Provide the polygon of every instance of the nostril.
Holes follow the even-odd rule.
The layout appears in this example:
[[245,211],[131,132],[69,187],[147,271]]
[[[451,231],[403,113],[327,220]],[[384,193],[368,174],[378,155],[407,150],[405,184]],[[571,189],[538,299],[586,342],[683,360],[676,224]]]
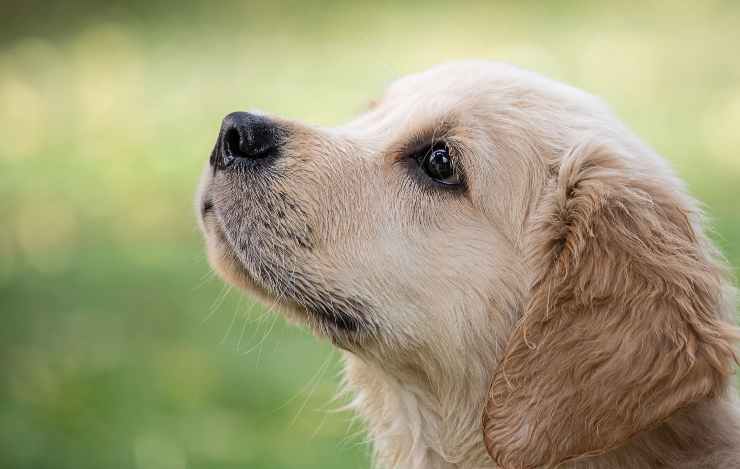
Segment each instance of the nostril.
[[223,154],[224,164],[227,166],[233,162],[235,158],[246,157],[242,152],[240,148],[240,142],[241,138],[239,132],[236,128],[229,128],[224,136],[224,143]]
[[223,121],[218,141],[211,158],[211,165],[216,169],[230,167],[240,159],[240,164],[260,160],[266,160],[279,155],[279,148],[282,143],[283,130],[268,118],[242,112],[236,112],[226,116]]

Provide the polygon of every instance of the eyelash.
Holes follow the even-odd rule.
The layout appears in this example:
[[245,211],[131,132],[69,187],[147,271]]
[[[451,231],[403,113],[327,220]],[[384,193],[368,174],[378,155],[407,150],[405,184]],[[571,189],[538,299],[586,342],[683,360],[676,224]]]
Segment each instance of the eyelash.
[[[439,193],[442,192],[463,192],[467,189],[464,174],[458,163],[456,147],[445,140],[438,139],[433,141],[411,145],[403,152],[404,157],[397,161],[404,164],[410,177],[413,179],[417,186],[422,188],[427,192]],[[461,183],[458,185],[449,185],[441,184],[431,179],[424,171],[421,164],[424,158],[430,153],[438,149],[444,149],[448,150],[452,160],[454,168],[460,175]]]
[[422,161],[428,154],[436,150],[441,149],[448,149],[449,147],[445,141],[439,140],[416,147],[416,149],[409,153],[408,158],[412,159],[418,163]]

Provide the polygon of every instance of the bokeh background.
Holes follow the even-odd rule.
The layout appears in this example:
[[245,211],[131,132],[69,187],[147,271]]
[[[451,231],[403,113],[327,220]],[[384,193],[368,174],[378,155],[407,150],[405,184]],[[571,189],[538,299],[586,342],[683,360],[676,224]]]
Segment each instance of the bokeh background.
[[50,1],[0,2],[0,413],[0,467],[23,469],[182,468],[367,468],[370,454],[361,429],[333,398],[339,382],[340,357],[332,349],[226,288],[209,273],[196,227],[192,199],[198,175],[207,158],[222,117],[230,111],[254,108],[323,125],[338,124],[364,108],[394,78],[444,60],[469,57],[503,59],[576,85],[604,97],[622,118],[672,163],[715,220],[715,238],[735,267],[740,259],[740,1],[541,2],[276,2]]

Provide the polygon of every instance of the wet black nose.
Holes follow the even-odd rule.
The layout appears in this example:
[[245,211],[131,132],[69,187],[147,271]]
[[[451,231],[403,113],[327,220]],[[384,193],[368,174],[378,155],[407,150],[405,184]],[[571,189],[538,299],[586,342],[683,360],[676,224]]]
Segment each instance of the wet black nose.
[[219,169],[227,168],[236,162],[253,162],[277,156],[282,139],[282,132],[279,126],[272,120],[264,116],[243,112],[235,112],[226,116],[222,123],[219,139],[211,159],[211,165]]

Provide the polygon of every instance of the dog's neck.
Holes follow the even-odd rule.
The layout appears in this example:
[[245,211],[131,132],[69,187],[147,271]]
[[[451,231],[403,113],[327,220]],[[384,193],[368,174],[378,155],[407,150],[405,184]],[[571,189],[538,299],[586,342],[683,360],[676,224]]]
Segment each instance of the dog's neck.
[[[345,371],[346,387],[353,397],[352,408],[365,420],[373,448],[375,464],[378,469],[407,469],[490,468],[494,467],[484,447],[481,432],[482,404],[488,388],[487,379],[482,372],[479,376],[470,376],[464,386],[442,389],[422,374],[413,370],[377,366],[373,361],[366,361],[347,353]],[[462,404],[471,402],[481,402],[479,407]]]
[[[348,353],[345,370],[347,387],[354,397],[352,407],[365,419],[373,447],[376,466],[380,469],[496,469],[496,465],[487,454],[481,432],[481,413],[488,386],[487,377],[472,375],[466,385],[451,389],[438,389],[438,384],[411,372],[377,365]],[[699,403],[686,408],[655,429],[637,435],[622,447],[604,454],[560,466],[564,469],[618,469],[688,468],[716,469],[740,466],[740,416],[736,399],[729,397]],[[735,394],[732,388],[727,394]],[[481,405],[469,405],[479,401]]]

